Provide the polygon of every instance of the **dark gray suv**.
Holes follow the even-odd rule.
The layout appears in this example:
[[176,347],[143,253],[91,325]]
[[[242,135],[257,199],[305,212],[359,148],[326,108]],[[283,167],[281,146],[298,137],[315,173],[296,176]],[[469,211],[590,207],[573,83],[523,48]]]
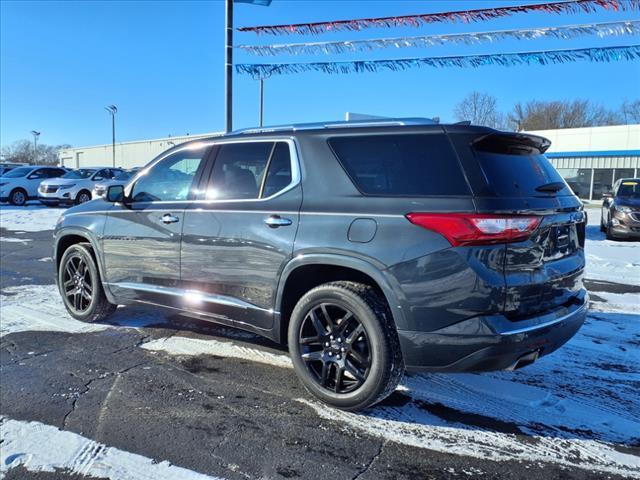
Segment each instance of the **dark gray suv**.
[[179,145],[160,155],[124,186],[111,186],[104,198],[68,209],[56,227],[54,251],[59,289],[69,313],[78,320],[101,321],[120,304],[142,303],[170,308],[185,315],[252,331],[288,345],[295,370],[308,391],[333,406],[354,411],[378,402],[394,390],[406,369],[442,372],[482,371],[520,368],[557,349],[574,335],[586,317],[588,298],[582,283],[584,268],[585,215],[581,203],[543,155],[550,142],[542,137],[466,125],[442,125],[416,119],[359,123],[312,124],[241,131]]

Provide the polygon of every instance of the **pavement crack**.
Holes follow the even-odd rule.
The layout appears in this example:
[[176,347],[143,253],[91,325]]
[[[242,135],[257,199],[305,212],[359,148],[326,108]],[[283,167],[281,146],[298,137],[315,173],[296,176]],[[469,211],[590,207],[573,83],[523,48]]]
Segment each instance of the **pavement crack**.
[[356,480],[360,479],[363,475],[367,473],[372,466],[382,453],[384,448],[388,442],[387,440],[381,442],[379,448],[377,452],[371,459],[351,480]]

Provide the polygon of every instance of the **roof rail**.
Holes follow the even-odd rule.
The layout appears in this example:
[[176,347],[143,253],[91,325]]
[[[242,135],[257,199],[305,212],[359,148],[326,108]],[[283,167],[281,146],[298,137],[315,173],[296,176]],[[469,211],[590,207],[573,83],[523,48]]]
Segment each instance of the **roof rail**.
[[414,125],[433,125],[439,123],[431,119],[415,117],[409,118],[391,118],[350,121],[319,122],[284,125],[246,128],[233,131],[232,134],[242,134],[265,133],[284,131],[316,130],[320,129],[377,126],[391,126]]

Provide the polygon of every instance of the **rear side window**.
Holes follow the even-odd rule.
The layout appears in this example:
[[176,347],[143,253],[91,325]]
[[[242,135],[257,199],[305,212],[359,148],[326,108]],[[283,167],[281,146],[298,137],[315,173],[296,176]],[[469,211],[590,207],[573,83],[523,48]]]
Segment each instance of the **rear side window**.
[[446,196],[469,195],[470,193],[454,151],[447,137],[442,134],[404,134],[400,135],[381,135],[336,137],[329,140],[329,144],[356,186],[363,194],[387,196]]

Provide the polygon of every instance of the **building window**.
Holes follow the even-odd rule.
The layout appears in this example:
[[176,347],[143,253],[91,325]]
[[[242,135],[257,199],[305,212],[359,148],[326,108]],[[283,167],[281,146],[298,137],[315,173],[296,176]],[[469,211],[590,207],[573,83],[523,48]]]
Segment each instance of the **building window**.
[[602,194],[612,191],[613,169],[594,169],[593,191],[592,200],[598,200],[602,199]]
[[589,199],[592,169],[570,169],[560,168],[558,171],[569,185],[577,197],[585,199]]
[[618,168],[620,169],[615,169],[615,177],[614,182],[622,178],[634,178],[635,173],[633,168]]

